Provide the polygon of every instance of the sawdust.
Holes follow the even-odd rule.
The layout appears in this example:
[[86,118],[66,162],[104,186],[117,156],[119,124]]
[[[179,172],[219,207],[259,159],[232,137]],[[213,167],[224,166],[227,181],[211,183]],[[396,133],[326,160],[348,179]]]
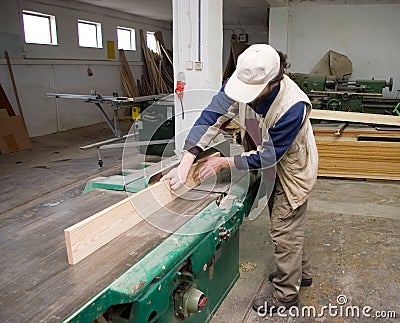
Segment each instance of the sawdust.
[[240,273],[250,272],[254,270],[256,268],[257,264],[249,262],[245,262],[245,263],[240,264],[239,269]]

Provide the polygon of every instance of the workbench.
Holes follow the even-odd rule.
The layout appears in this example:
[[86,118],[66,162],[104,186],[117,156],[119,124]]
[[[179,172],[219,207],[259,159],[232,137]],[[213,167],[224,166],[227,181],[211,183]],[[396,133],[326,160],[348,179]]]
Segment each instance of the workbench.
[[[130,98],[126,97],[121,97],[117,95],[109,96],[103,96],[94,92],[89,95],[56,93],[46,93],[47,97],[67,99],[83,100],[85,102],[94,104],[100,112],[114,135],[114,138],[109,139],[98,142],[80,147],[82,150],[86,150],[94,148],[97,148],[98,158],[98,163],[101,168],[103,165],[103,161],[101,151],[107,149],[120,148],[124,147],[125,143],[121,143],[117,144],[117,142],[128,140],[131,137],[136,137],[135,130],[127,135],[122,135],[119,125],[118,111],[131,108],[138,104],[146,107],[160,99],[166,97],[168,94],[160,94]],[[170,142],[169,138],[168,140],[159,140],[155,143],[149,140],[136,143],[139,148],[140,145],[144,146],[166,144]],[[111,119],[106,112],[102,104],[110,104],[113,112],[113,118]]]

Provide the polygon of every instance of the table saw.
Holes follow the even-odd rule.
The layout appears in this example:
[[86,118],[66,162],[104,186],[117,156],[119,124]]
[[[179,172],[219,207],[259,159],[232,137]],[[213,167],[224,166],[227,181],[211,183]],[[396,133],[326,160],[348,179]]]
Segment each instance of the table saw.
[[[60,98],[65,99],[70,99],[81,100],[88,103],[93,103],[101,113],[109,127],[112,131],[117,139],[118,138],[122,137],[122,133],[119,127],[118,118],[118,114],[119,110],[130,109],[135,105],[139,105],[143,104],[147,106],[162,98],[166,96],[166,94],[151,95],[132,98],[118,96],[116,92],[114,96],[103,96],[99,94],[94,91],[94,92],[89,95],[76,94],[54,93],[46,93],[46,96],[58,99]],[[113,120],[109,117],[105,110],[103,106],[104,103],[110,104],[113,112]]]
[[[127,197],[128,186],[137,191],[151,184],[150,179],[154,177],[154,172],[138,170],[116,175],[107,182],[107,178],[91,181],[87,186],[85,194],[69,199],[53,207],[35,207],[16,218],[3,220],[0,229],[3,261],[0,265],[1,274],[1,308],[0,321],[8,322],[126,322],[207,322],[213,315],[239,276],[239,227],[244,217],[249,211],[258,190],[259,177],[246,171],[239,171],[227,178],[223,178],[210,189],[206,185],[195,188],[119,236],[74,266],[68,265],[63,230],[97,212]],[[178,161],[177,157],[171,157],[165,165],[174,166]],[[160,165],[149,166],[154,170]],[[118,185],[118,178],[124,185]]]

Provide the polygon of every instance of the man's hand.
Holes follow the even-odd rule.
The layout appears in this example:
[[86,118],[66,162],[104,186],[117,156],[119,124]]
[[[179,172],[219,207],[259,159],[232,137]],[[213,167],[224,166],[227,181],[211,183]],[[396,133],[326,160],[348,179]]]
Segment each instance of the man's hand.
[[225,168],[229,168],[234,166],[234,162],[233,157],[208,157],[197,161],[200,163],[204,163],[194,172],[193,176],[196,181],[198,179],[203,180],[212,176],[219,172],[221,169]]
[[170,171],[160,179],[160,181],[164,181],[169,180],[170,186],[172,190],[176,190],[181,187],[186,183],[189,172],[193,164],[195,157],[193,154],[187,152],[183,154],[181,161],[178,167],[175,168]]

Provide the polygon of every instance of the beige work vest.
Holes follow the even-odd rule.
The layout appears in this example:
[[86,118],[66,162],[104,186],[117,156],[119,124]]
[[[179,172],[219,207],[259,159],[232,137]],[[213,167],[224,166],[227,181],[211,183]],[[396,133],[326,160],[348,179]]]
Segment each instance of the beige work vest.
[[277,121],[295,104],[300,101],[305,102],[306,106],[306,112],[302,127],[290,147],[277,164],[277,173],[290,204],[293,209],[295,209],[303,204],[307,199],[317,179],[318,161],[318,154],[314,136],[309,117],[312,107],[309,99],[305,93],[299,88],[295,82],[285,75],[280,85],[280,90],[276,98],[270,108],[265,118],[265,124],[267,129],[274,126]]
[[[262,130],[262,139],[267,140],[269,136],[268,129],[274,126],[283,115],[295,104],[299,102],[304,102],[306,106],[306,111],[302,126],[290,147],[282,157],[276,164],[276,171],[292,209],[296,209],[304,203],[309,196],[317,178],[318,160],[318,153],[309,117],[312,106],[308,97],[288,76],[284,75],[284,77],[280,83],[280,89],[278,94],[266,115],[260,122],[264,123]],[[246,109],[243,104],[239,104],[239,119],[246,118],[249,108]],[[243,125],[243,121],[239,122]]]

